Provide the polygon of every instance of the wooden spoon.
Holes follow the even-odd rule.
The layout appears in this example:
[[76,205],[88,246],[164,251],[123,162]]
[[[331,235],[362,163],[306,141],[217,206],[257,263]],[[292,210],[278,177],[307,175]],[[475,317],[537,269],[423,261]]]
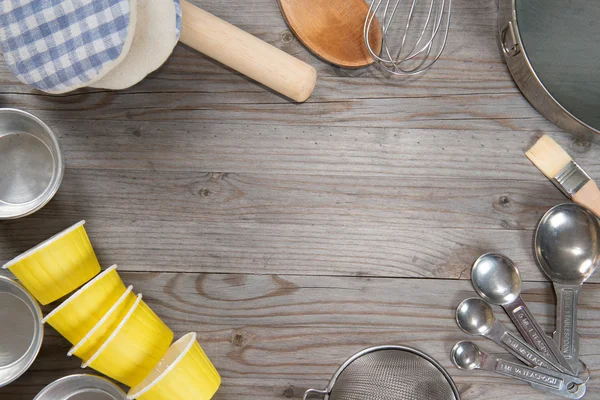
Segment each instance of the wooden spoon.
[[[303,44],[316,55],[326,61],[338,66],[350,68],[357,68],[371,65],[374,61],[368,52],[364,42],[363,31],[365,21],[369,7],[364,0],[278,0],[283,15],[289,27]],[[369,37],[369,42],[377,54],[381,49],[382,36],[379,22],[374,19]]]

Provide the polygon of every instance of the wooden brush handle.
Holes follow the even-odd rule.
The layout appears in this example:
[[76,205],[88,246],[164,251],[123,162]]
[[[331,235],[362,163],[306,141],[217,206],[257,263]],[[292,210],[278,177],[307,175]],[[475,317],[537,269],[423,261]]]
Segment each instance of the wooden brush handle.
[[594,181],[590,180],[576,193],[573,195],[572,200],[590,209],[596,216],[600,217],[600,191],[597,185]]
[[316,82],[316,72],[314,68],[279,49],[187,2],[183,0],[181,2],[183,20],[180,41],[185,44],[272,89],[298,102],[303,102],[309,97],[313,90]]

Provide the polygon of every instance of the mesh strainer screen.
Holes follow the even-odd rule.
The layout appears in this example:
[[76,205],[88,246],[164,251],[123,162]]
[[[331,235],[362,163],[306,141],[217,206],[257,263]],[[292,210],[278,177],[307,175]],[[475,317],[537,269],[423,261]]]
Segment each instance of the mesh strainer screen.
[[389,349],[370,352],[358,357],[345,368],[338,377],[329,396],[330,400],[456,400],[452,387],[444,375],[436,366],[426,359],[416,354],[407,351],[395,349]]

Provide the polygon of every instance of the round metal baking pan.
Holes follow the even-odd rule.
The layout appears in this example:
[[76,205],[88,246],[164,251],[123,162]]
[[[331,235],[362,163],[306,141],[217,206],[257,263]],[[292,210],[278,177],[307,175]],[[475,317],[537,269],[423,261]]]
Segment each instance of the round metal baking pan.
[[57,191],[62,181],[64,170],[63,156],[57,140],[53,132],[43,121],[29,113],[20,110],[0,107],[0,220],[24,217],[39,210],[51,200]]
[[529,102],[545,117],[566,131],[578,134],[600,133],[600,48],[600,42],[598,34],[598,21],[600,21],[600,5],[599,1],[575,0],[567,2],[559,0],[499,0],[498,25],[500,46],[507,65],[515,81]]
[[117,386],[107,379],[92,375],[80,374],[65,377],[57,380],[45,387],[33,400],[126,400],[126,394]]
[[37,302],[22,286],[8,278],[0,276],[0,387],[7,385],[22,375],[31,365],[36,358],[42,344],[43,337],[42,312]]

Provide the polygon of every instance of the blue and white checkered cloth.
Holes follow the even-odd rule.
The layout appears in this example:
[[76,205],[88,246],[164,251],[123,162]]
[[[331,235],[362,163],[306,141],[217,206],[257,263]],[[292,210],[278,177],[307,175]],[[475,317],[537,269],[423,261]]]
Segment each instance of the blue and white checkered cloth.
[[131,12],[129,0],[0,0],[0,45],[3,49],[4,57],[9,67],[19,80],[43,91],[51,93],[61,93],[76,89],[104,74],[121,55],[130,34],[130,20]]
[[180,0],[173,0],[175,1],[176,15],[176,23],[177,35],[176,40],[178,41],[180,37],[182,25],[182,11],[181,7]]

